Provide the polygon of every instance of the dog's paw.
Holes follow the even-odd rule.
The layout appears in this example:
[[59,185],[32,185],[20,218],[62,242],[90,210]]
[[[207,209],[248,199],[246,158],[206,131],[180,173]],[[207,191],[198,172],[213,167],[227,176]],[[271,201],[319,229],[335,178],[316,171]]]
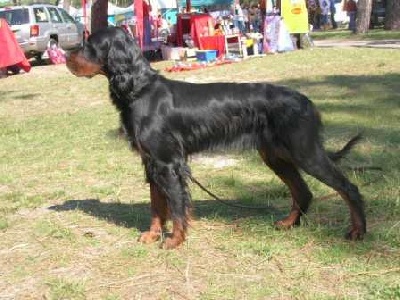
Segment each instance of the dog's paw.
[[345,236],[345,237],[347,240],[356,241],[363,240],[365,234],[365,230],[363,230],[359,228],[355,227],[356,228],[352,228]]
[[289,216],[283,219],[276,221],[274,224],[277,229],[290,229],[295,226],[299,226],[300,224],[300,215],[291,213]]
[[147,244],[153,243],[159,240],[161,236],[162,235],[158,232],[151,231],[147,231],[142,233],[138,240],[142,243]]
[[181,246],[183,242],[181,239],[172,238],[168,237],[169,238],[166,238],[164,242],[160,245],[160,249],[161,248],[165,250],[170,250],[175,249]]

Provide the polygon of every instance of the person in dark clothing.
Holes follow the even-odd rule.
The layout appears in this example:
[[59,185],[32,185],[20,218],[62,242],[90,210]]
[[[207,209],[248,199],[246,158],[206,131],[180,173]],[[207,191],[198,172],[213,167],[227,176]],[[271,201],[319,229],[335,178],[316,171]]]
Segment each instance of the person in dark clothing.
[[331,24],[333,29],[337,29],[338,28],[337,23],[335,20],[335,16],[336,12],[335,4],[334,0],[331,0],[330,3],[330,14]]

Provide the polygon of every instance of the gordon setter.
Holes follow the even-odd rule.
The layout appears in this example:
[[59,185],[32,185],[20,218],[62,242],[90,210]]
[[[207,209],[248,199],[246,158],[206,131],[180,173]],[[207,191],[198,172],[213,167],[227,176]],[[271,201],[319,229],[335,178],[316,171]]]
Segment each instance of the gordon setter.
[[361,240],[366,231],[366,224],[363,201],[357,187],[348,180],[334,163],[346,154],[358,140],[359,136],[353,137],[339,152],[331,153],[325,150],[320,136],[321,120],[317,109],[309,99],[300,93],[285,87],[263,82],[257,83],[211,83],[197,84],[167,79],[151,67],[133,38],[122,29],[114,27],[102,29],[91,35],[81,49],[71,52],[67,59],[67,66],[74,75],[89,77],[101,74],[108,78],[110,96],[120,115],[121,122],[132,147],[140,154],[150,188],[152,222],[148,231],[141,234],[140,242],[151,243],[160,239],[167,219],[171,219],[173,224],[172,232],[162,244],[165,249],[173,249],[182,244],[185,239],[190,218],[191,196],[188,187],[188,181],[191,175],[187,162],[188,156],[199,151],[234,148],[238,149],[256,149],[263,160],[289,188],[292,198],[292,207],[288,216],[276,223],[277,227],[288,228],[299,224],[301,215],[307,212],[312,196],[300,173],[301,169],[336,190],[347,203],[350,209],[351,227],[346,237],[351,240]]

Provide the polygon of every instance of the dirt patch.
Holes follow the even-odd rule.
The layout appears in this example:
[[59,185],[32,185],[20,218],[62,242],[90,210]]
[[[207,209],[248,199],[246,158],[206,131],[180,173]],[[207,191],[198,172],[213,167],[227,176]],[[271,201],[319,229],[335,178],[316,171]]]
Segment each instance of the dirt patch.
[[208,166],[216,168],[222,168],[234,166],[238,164],[239,160],[240,159],[236,159],[225,156],[220,155],[214,156],[208,156],[200,154],[192,156],[192,160],[193,162],[206,166]]

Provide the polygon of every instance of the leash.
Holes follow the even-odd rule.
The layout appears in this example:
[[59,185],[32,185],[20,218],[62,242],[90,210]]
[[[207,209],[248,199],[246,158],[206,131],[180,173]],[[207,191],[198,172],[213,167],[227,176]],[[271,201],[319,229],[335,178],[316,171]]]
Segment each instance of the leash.
[[219,202],[227,206],[244,209],[269,209],[273,206],[251,206],[236,204],[234,204],[220,198],[210,191],[205,187],[197,180],[190,174],[189,173],[189,177],[191,181],[197,185],[205,192],[210,196]]
[[[257,210],[264,209],[269,209],[273,207],[274,206],[251,206],[236,204],[234,204],[222,199],[210,191],[205,187],[196,179],[189,173],[188,176],[192,182],[196,184],[199,188],[205,192],[214,199],[219,202],[227,206],[243,209],[255,209],[253,210],[259,209]],[[378,171],[382,171],[384,170],[380,167],[374,166],[361,166],[357,167],[349,167],[345,168],[356,172],[364,172],[367,170]],[[314,199],[317,200],[326,200],[335,196],[339,194],[337,192],[329,194]],[[368,185],[374,182],[375,181],[370,181],[372,182],[368,182],[363,185],[364,186]]]

